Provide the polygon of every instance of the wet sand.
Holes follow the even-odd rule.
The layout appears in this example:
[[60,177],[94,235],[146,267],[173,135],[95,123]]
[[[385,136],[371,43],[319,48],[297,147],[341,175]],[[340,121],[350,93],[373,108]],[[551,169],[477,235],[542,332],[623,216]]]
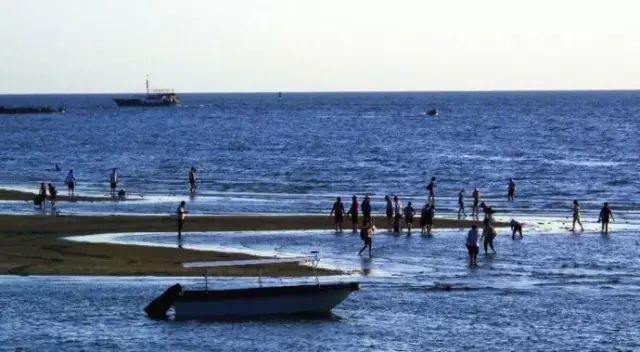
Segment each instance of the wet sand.
[[[103,244],[80,243],[64,240],[66,236],[116,232],[176,231],[176,218],[169,216],[59,216],[50,215],[38,216],[0,215],[0,274],[35,275],[128,275],[180,276],[199,275],[201,273],[183,269],[180,264],[185,261],[208,260],[228,260],[253,258],[247,254],[197,251],[185,249]],[[183,231],[226,231],[327,229],[330,236],[333,225],[332,218],[327,216],[299,215],[265,216],[253,215],[223,215],[219,216],[188,217]],[[295,265],[276,265],[263,269],[263,274],[269,276],[305,276],[314,274],[310,267]],[[229,276],[256,276],[255,268],[223,268],[211,271],[212,275]],[[435,228],[470,228],[472,221],[441,219],[436,219]],[[337,274],[338,272],[327,270],[318,270],[321,275]],[[382,217],[376,217],[375,221],[379,224],[387,223]],[[344,225],[351,225],[347,218]]]
[[[64,191],[58,190],[58,194],[56,198],[56,202],[75,202],[79,201],[92,202],[117,201],[122,201],[117,198],[108,197],[88,196],[72,196],[66,195],[66,188]],[[32,202],[37,194],[33,193],[14,190],[0,189],[0,200],[11,201],[27,201]],[[131,199],[126,199],[124,200],[128,201]],[[47,201],[49,198],[47,195]]]

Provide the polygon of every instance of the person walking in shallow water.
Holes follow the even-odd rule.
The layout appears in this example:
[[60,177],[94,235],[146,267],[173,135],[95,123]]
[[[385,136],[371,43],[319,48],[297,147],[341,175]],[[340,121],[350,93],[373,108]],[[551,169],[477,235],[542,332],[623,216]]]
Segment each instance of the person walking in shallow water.
[[369,257],[372,257],[372,238],[376,229],[375,224],[371,221],[364,224],[360,232],[360,236],[364,243],[363,247],[361,249],[358,253],[360,256],[367,247],[369,252]]
[[605,202],[602,209],[601,209],[599,217],[598,222],[601,223],[601,232],[604,234],[608,234],[608,229],[609,221],[615,221],[614,218],[613,214],[610,208],[609,207],[608,202]]
[[461,219],[461,212],[466,218],[466,215],[464,203],[464,200],[465,192],[463,188],[459,193],[458,196],[458,219]]
[[490,247],[494,254],[497,254],[496,250],[495,250],[493,242],[497,234],[497,233],[488,220],[489,219],[485,219],[483,228],[483,232],[481,237],[483,240],[483,245],[485,254],[488,254],[488,247],[489,249]]
[[111,197],[114,198],[116,197],[116,191],[117,187],[118,177],[117,169],[115,168],[113,168],[109,178],[110,182],[110,189]]
[[192,166],[189,172],[188,178],[190,187],[189,190],[190,193],[193,194],[197,191],[197,172],[196,168]]
[[515,183],[512,178],[509,179],[508,188],[508,201],[513,202],[515,197],[515,191],[516,187]]
[[432,177],[429,183],[426,187],[426,188],[428,192],[428,200],[433,206],[435,203],[435,193],[436,181],[436,177]]
[[425,204],[421,211],[420,225],[421,229],[421,234],[426,236],[427,232],[427,222],[429,215],[430,208],[430,204],[429,203],[425,203]]
[[177,218],[178,232],[178,247],[182,249],[182,232],[187,212],[186,209],[186,202],[182,200],[176,211]]
[[469,259],[469,266],[477,266],[477,256],[479,252],[478,241],[479,234],[478,233],[477,225],[473,224],[467,235],[466,242],[466,246],[468,251]]
[[522,223],[519,222],[514,219],[513,218],[510,222],[510,227],[512,231],[512,239],[515,240],[516,238],[516,233],[520,234],[519,235],[520,240],[521,239],[523,238],[523,234],[522,231],[523,227]]
[[352,201],[351,206],[346,215],[351,217],[352,227],[353,233],[357,233],[358,224],[358,220],[359,204],[356,195],[352,196]]
[[341,201],[341,197],[337,197],[336,200],[333,205],[332,209],[330,213],[330,217],[332,215],[334,216],[335,228],[335,232],[338,233],[342,233],[343,231],[342,226],[343,220],[344,214],[345,216],[344,206],[342,202]]
[[580,226],[580,230],[581,232],[584,230],[581,221],[580,206],[577,200],[573,200],[573,212],[572,216],[573,218],[572,227],[572,231],[575,231],[575,226],[577,222]]

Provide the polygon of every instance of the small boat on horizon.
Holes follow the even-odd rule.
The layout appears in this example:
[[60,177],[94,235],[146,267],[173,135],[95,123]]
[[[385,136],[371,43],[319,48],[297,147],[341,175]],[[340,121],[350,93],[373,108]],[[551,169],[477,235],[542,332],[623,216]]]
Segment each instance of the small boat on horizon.
[[163,294],[152,301],[144,310],[151,319],[165,319],[168,311],[172,306],[175,313],[175,319],[181,320],[188,319],[232,319],[256,317],[307,314],[327,314],[337,305],[349,296],[352,291],[359,290],[359,283],[353,282],[320,283],[317,275],[315,284],[297,284],[278,286],[262,286],[261,277],[258,277],[260,287],[254,287],[230,289],[209,289],[208,284],[208,269],[229,266],[260,266],[276,264],[312,262],[315,269],[319,260],[317,255],[304,257],[243,260],[183,263],[183,268],[197,268],[204,269],[205,288],[194,290],[184,289],[182,285],[176,284],[168,288]]
[[150,107],[173,106],[178,104],[180,100],[176,93],[171,89],[159,89],[149,90],[149,80],[147,75],[145,82],[146,90],[146,94],[137,94],[124,98],[113,98],[113,99],[119,107]]
[[429,108],[426,112],[427,115],[432,116],[438,116],[439,112],[438,109],[434,108],[430,109]]

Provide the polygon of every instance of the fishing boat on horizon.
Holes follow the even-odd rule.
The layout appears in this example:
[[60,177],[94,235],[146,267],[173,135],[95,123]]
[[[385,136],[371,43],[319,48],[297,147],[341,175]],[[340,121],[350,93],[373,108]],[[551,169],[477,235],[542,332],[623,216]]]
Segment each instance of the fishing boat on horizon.
[[150,90],[148,75],[145,80],[146,94],[135,94],[131,96],[122,98],[113,98],[113,99],[119,107],[149,107],[172,106],[176,105],[181,101],[173,89],[156,89]]
[[259,266],[290,263],[313,263],[313,268],[317,267],[319,259],[316,255],[304,257],[201,262],[193,262],[183,263],[183,268],[199,268],[204,270],[205,285],[204,289],[189,290],[178,284],[171,286],[161,295],[152,301],[144,310],[150,318],[163,319],[167,317],[167,313],[172,306],[177,320],[191,319],[233,319],[255,317],[310,314],[327,314],[337,305],[349,296],[352,291],[359,290],[359,282],[345,282],[321,283],[316,275],[316,282],[312,284],[294,284],[278,286],[263,286],[259,275],[259,287],[254,287],[227,289],[209,289],[207,269],[232,266]]

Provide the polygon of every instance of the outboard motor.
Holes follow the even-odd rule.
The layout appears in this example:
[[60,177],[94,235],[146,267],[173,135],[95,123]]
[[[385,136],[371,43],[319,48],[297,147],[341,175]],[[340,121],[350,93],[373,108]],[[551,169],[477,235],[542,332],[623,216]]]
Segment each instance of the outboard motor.
[[167,315],[166,314],[169,309],[175,300],[182,292],[182,287],[180,284],[176,284],[171,286],[161,295],[155,299],[149,304],[143,309],[151,319],[166,319]]

